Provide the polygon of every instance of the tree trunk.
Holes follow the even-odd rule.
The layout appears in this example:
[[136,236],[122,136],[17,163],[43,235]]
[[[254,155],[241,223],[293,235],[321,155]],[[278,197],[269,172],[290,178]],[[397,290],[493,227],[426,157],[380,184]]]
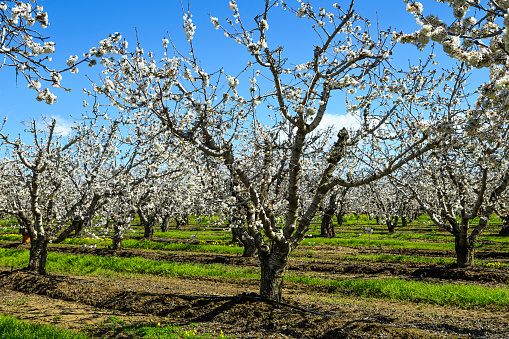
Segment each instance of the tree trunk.
[[503,224],[501,230],[499,231],[499,235],[504,236],[508,236],[509,234],[509,215],[505,215],[507,216],[500,216],[501,220],[502,218]]
[[404,215],[401,219],[402,223],[402,227],[404,228],[407,227],[408,223],[407,217],[405,216]]
[[394,220],[390,219],[392,218],[387,218],[387,219],[386,223],[388,228],[389,234],[394,234],[397,225],[398,219],[398,217],[394,217]]
[[231,227],[232,237],[232,243],[235,244],[243,245],[242,242],[240,238],[240,232],[238,227],[233,227],[232,229]]
[[245,227],[239,227],[240,241],[244,247],[243,257],[250,257],[254,256],[257,250],[256,247],[255,243],[254,238],[250,236]]
[[468,240],[467,235],[464,236],[460,235],[455,236],[455,248],[457,259],[457,264],[458,268],[470,268],[474,267],[474,244]]
[[322,237],[333,238],[335,237],[335,234],[333,222],[333,211],[328,210],[322,215],[321,230],[321,235]]
[[115,221],[114,228],[114,234],[112,238],[112,249],[116,251],[121,249],[122,245],[123,236],[123,232],[116,222]]
[[164,232],[168,232],[169,230],[169,225],[171,218],[172,217],[168,214],[169,215],[165,215],[162,221],[161,226],[161,231]]
[[336,214],[337,221],[337,225],[338,227],[342,227],[343,225],[345,213],[341,212],[341,213]]
[[72,220],[73,225],[74,223],[73,228],[75,232],[75,236],[80,236],[83,230],[84,220],[80,219],[76,220]]
[[187,226],[188,224],[188,216],[187,214],[179,218],[175,218],[176,222],[176,229],[179,230],[184,226]]
[[30,253],[28,271],[35,272],[42,275],[46,275],[47,248],[48,240],[39,238],[31,242]]
[[147,239],[152,239],[153,237],[155,225],[156,218],[152,216],[150,216],[145,220],[144,225],[144,238]]
[[279,245],[274,243],[271,247],[270,253],[260,251],[261,271],[260,292],[260,296],[265,298],[279,301],[281,300],[283,279],[291,250],[288,243]]

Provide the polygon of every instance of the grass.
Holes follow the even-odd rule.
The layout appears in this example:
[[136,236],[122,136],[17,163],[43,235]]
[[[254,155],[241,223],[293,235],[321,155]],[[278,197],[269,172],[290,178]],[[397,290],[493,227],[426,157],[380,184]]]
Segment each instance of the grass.
[[[369,280],[359,279],[342,281],[305,276],[293,275],[289,272],[284,280],[310,285],[320,285],[337,287],[341,293],[368,298],[380,298],[403,301],[420,302],[442,305],[449,305],[467,308],[491,305],[509,307],[509,288],[487,288],[475,285],[437,284],[409,281],[398,279],[373,279]],[[232,267],[221,265],[188,264],[133,258],[99,257],[84,255],[77,256],[66,254],[49,253],[47,268],[49,272],[53,272],[80,275],[97,275],[112,274],[127,276],[139,274],[190,278],[198,276],[213,276],[234,279],[244,278],[251,279],[261,279],[257,269]],[[28,251],[0,249],[0,266],[6,266],[7,262],[15,262],[16,266],[23,266],[28,261]],[[375,260],[385,260],[384,256],[378,256]]]
[[[207,338],[214,339],[221,339],[232,338],[232,336],[225,336],[221,330],[217,335],[216,332],[200,334],[198,332],[199,325],[195,323],[188,324],[191,329],[186,330],[181,327],[166,323],[155,322],[151,319],[149,323],[131,323],[133,319],[122,320],[115,316],[112,316],[96,325],[93,325],[87,328],[91,332],[97,332],[104,333],[105,331],[109,333],[116,333],[123,332],[133,337],[151,339],[184,339],[188,338],[197,339]],[[129,321],[131,324],[127,324]]]
[[476,285],[442,284],[437,284],[414,281],[408,281],[400,279],[357,279],[340,281],[327,279],[322,279],[310,277],[297,277],[296,276],[286,278],[290,281],[312,285],[322,285],[336,287],[339,293],[366,298],[376,298],[411,302],[435,304],[445,306],[455,306],[463,308],[471,308],[481,306],[509,307],[509,290],[507,287],[503,288],[488,288]]
[[56,328],[55,326],[47,325],[34,324],[22,321],[10,316],[0,315],[0,338],[19,339],[84,339],[88,338],[86,335],[72,332]]
[[436,250],[454,250],[454,243],[434,243],[422,242],[406,241],[387,239],[382,240],[374,238],[373,234],[370,240],[366,234],[357,238],[309,238],[302,241],[300,245],[308,246],[325,245],[336,245],[352,247],[366,247],[370,246],[375,247],[404,248]]
[[[200,276],[218,276],[228,278],[236,278],[240,277],[249,278],[258,278],[257,269],[232,267],[218,264],[191,264],[166,261],[150,260],[137,257],[131,258],[101,257],[89,255],[76,255],[53,253],[48,253],[47,271],[51,273],[64,273],[78,275],[108,275],[117,274],[131,276],[137,274],[188,278]],[[28,264],[29,252],[21,250],[9,250],[0,248],[0,266],[24,267]]]

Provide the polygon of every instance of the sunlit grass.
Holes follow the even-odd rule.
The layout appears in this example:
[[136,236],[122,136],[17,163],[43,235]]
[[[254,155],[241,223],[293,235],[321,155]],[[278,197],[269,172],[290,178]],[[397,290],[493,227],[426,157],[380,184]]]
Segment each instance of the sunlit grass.
[[17,339],[84,339],[88,338],[86,335],[56,328],[55,326],[35,324],[22,321],[10,316],[0,315],[0,338]]
[[[465,308],[491,305],[509,307],[509,288],[490,288],[469,284],[437,284],[402,280],[398,279],[359,279],[339,281],[332,279],[314,277],[288,272],[284,280],[310,285],[320,285],[336,287],[340,293],[368,298],[382,298],[396,300],[457,306]],[[244,268],[215,264],[195,264],[168,262],[138,258],[99,257],[86,255],[76,255],[49,253],[47,267],[48,272],[54,273],[80,275],[117,275],[121,276],[150,275],[191,279],[198,276],[206,276],[221,277],[229,279],[260,279],[259,268]],[[0,266],[24,267],[28,261],[29,251],[0,249]],[[382,256],[374,260],[383,260]]]
[[478,306],[498,306],[509,307],[509,290],[507,287],[501,288],[488,288],[476,285],[450,284],[438,284],[414,281],[408,281],[400,279],[358,279],[337,281],[308,277],[288,277],[286,280],[313,285],[324,285],[338,288],[338,293],[357,296],[367,298],[377,298],[412,302],[421,303],[421,302],[440,305],[455,306],[463,308],[470,308]]

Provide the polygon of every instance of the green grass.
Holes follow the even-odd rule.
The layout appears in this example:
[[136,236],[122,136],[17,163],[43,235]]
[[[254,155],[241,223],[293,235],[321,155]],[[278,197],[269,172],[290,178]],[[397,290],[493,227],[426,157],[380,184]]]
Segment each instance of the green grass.
[[157,324],[154,326],[147,326],[130,328],[126,328],[125,331],[127,333],[135,333],[145,339],[185,339],[189,338],[196,339],[203,339],[207,338],[224,339],[231,337],[223,334],[221,330],[220,334],[213,333],[198,334],[198,330],[182,330],[180,327],[171,325],[162,326]]
[[[76,275],[108,275],[117,274],[131,276],[137,274],[188,278],[200,276],[219,276],[229,278],[236,278],[240,277],[249,278],[258,278],[259,276],[256,269],[232,267],[218,264],[190,264],[165,261],[143,259],[138,257],[130,258],[103,257],[88,255],[74,255],[54,253],[49,252],[48,259],[46,268],[49,273],[64,273]],[[29,251],[19,250],[9,250],[0,248],[0,266],[24,267],[28,265]]]
[[[377,279],[367,280],[361,279],[340,281],[293,274],[289,271],[284,280],[311,285],[321,285],[338,287],[340,292],[347,294],[368,298],[381,298],[395,300],[457,306],[465,308],[490,305],[508,307],[509,303],[509,288],[487,288],[475,285],[438,284],[408,281],[397,279]],[[48,272],[81,275],[109,275],[132,276],[138,274],[190,278],[198,276],[218,276],[233,279],[245,278],[250,279],[260,279],[259,269],[231,267],[220,265],[188,264],[133,258],[99,257],[84,255],[77,256],[66,254],[49,253],[47,266]],[[0,249],[0,266],[6,266],[10,263],[18,267],[26,265],[28,258],[28,251]],[[385,260],[384,256],[379,256],[374,260]]]
[[56,328],[55,326],[34,324],[22,321],[10,316],[0,315],[0,338],[17,339],[84,339],[88,338],[86,335],[72,332]]
[[222,331],[216,334],[216,332],[199,334],[199,324],[195,323],[191,323],[188,327],[192,329],[185,330],[181,327],[166,322],[156,322],[151,319],[149,323],[132,323],[132,319],[123,320],[115,316],[110,316],[109,318],[95,325],[88,326],[88,330],[93,333],[97,332],[104,333],[105,331],[109,333],[118,333],[123,332],[127,334],[131,337],[150,339],[185,339],[189,338],[198,339],[206,338],[215,339],[221,339],[232,338],[236,336],[225,336]]
[[301,245],[309,246],[324,245],[338,245],[352,247],[365,247],[369,246],[376,247],[403,248],[436,250],[454,250],[454,243],[430,243],[424,242],[402,241],[389,239],[379,240],[372,236],[370,241],[367,235],[363,235],[356,238],[309,238],[302,241]]
[[287,280],[312,285],[320,285],[331,286],[339,288],[339,293],[367,298],[376,298],[411,302],[435,304],[445,306],[457,306],[463,308],[469,308],[482,306],[509,307],[509,290],[507,287],[503,288],[487,288],[477,285],[437,284],[413,281],[408,281],[400,279],[372,279],[368,280],[362,279],[346,280],[340,281],[301,276],[295,277],[287,277]]
[[218,244],[194,244],[183,242],[171,243],[173,242],[157,242],[145,240],[140,241],[133,239],[127,239],[122,242],[122,246],[125,248],[152,250],[173,251],[183,251],[204,252],[236,254],[243,252],[243,248],[239,247],[235,245],[229,245],[217,243]]

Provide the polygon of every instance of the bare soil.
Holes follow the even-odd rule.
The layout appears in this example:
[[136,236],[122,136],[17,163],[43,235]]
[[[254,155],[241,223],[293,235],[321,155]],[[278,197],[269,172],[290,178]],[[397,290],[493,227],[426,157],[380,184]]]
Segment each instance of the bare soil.
[[[212,277],[199,277],[193,280],[161,277],[137,277],[128,279],[115,277],[40,276],[21,271],[5,270],[0,272],[0,312],[14,315],[20,319],[45,323],[82,331],[99,338],[138,338],[135,334],[124,331],[125,326],[174,324],[186,329],[196,329],[198,334],[217,333],[222,330],[225,335],[240,338],[498,338],[509,338],[509,320],[507,310],[485,309],[464,309],[431,305],[351,297],[329,288],[285,282],[284,297],[281,304],[264,301],[257,297],[258,281],[246,279],[231,279]],[[504,287],[509,282],[509,273],[496,270],[461,270],[408,263],[363,263],[335,262],[329,258],[349,252],[367,251],[363,249],[323,246],[316,249],[324,256],[307,260],[291,260],[289,274],[312,274],[333,279],[388,277],[438,282],[442,281]],[[143,257],[148,259],[200,263],[214,263],[239,266],[257,266],[253,259],[230,255],[218,255],[198,253],[166,253],[132,250],[113,251],[102,248],[96,249],[56,246],[50,246],[51,251],[64,253],[127,257]],[[28,248],[27,245],[15,245],[19,248]],[[15,247],[4,243],[3,247]]]

